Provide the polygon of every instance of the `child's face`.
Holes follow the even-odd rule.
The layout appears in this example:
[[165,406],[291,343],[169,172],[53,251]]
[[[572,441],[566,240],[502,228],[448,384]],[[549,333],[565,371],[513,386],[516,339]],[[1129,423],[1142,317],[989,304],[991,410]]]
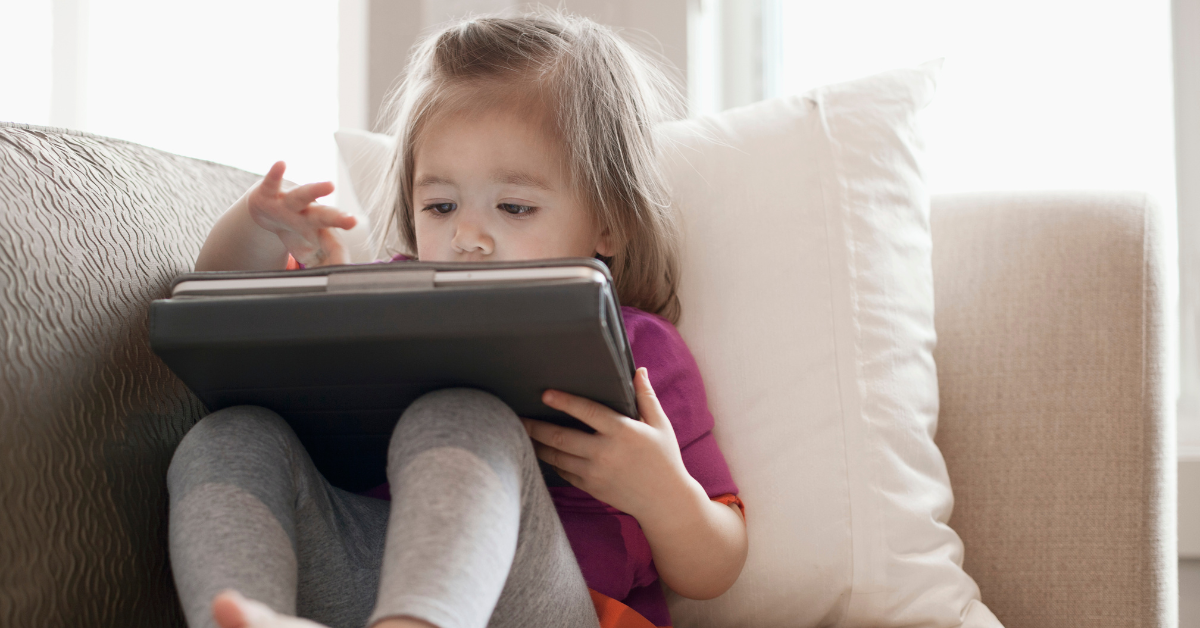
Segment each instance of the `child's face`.
[[425,261],[498,261],[611,255],[609,240],[569,185],[562,148],[538,117],[507,109],[450,115],[428,125],[414,153],[413,203],[418,259]]

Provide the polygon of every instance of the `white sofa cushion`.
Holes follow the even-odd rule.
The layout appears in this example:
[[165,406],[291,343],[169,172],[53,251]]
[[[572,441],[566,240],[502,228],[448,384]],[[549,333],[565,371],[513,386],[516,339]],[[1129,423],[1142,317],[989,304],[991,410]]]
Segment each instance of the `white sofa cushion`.
[[[836,624],[883,626],[1000,626],[962,566],[963,544],[948,524],[953,502],[944,462],[933,440],[938,410],[928,198],[920,169],[916,114],[933,96],[938,63],[901,70],[666,126],[673,143],[665,162],[685,226],[681,331],[699,362],[717,424],[716,434],[746,503],[751,550],[741,577],[727,593],[709,602],[670,598],[675,626],[811,626]],[[337,137],[356,186],[365,191],[379,184],[362,164],[391,138],[346,131]]]

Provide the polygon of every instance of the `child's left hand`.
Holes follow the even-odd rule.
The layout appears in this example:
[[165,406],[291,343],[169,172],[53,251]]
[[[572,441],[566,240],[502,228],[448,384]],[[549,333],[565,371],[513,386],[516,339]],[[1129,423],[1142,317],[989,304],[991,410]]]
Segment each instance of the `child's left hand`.
[[536,420],[522,419],[526,430],[533,439],[537,457],[553,466],[564,479],[602,501],[640,520],[672,509],[672,497],[686,498],[691,489],[700,488],[684,466],[674,431],[652,388],[645,368],[639,368],[634,376],[634,388],[641,421],[624,416],[597,402],[559,391],[549,390],[543,394],[543,403],[573,416],[597,431],[593,434]]

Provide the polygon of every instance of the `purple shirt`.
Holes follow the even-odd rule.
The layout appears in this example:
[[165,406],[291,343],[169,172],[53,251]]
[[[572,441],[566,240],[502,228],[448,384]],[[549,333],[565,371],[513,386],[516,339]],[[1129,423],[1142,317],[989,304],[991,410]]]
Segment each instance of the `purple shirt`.
[[[724,458],[711,432],[715,422],[708,408],[704,385],[693,356],[674,326],[661,317],[630,307],[622,307],[622,315],[636,366],[647,368],[651,384],[675,432],[685,467],[711,497],[738,493]],[[671,619],[646,537],[634,518],[592,497],[583,490],[573,487],[551,487],[550,492],[587,584],[591,589],[624,603],[657,626],[671,626]]]
[[[663,318],[632,307],[622,307],[621,312],[636,368],[647,367],[651,384],[675,432],[684,464],[690,475],[700,483],[710,498],[738,493],[724,457],[711,432],[715,422],[708,408],[704,385],[693,356],[674,326]],[[670,615],[654,564],[648,542],[636,519],[594,498],[583,490],[573,487],[550,487],[550,493],[588,587],[625,604],[657,626],[671,626]],[[388,498],[387,484],[365,493],[372,496]],[[407,261],[407,256],[397,255],[390,261]]]

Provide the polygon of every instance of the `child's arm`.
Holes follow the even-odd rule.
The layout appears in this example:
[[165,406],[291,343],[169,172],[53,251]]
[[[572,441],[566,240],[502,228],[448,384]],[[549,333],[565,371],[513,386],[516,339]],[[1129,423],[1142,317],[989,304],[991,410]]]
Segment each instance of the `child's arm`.
[[746,526],[738,508],[711,501],[701,486],[685,469],[672,426],[661,407],[644,368],[637,371],[634,381],[641,421],[625,417],[600,404],[584,398],[557,391],[546,391],[543,402],[580,420],[597,430],[595,435],[538,421],[524,420],[539,458],[554,466],[569,483],[637,519],[650,544],[657,571],[664,582],[682,596],[697,599],[713,598],[727,590],[739,576],[747,551]]
[[284,162],[276,162],[262,180],[254,185],[221,216],[211,230],[196,261],[195,270],[276,270],[284,268],[289,254],[307,266],[347,263],[348,256],[335,234],[334,228],[351,229],[356,221],[354,217],[327,206],[316,204],[315,200],[334,191],[331,182],[306,184],[284,191],[282,178],[285,168]]

